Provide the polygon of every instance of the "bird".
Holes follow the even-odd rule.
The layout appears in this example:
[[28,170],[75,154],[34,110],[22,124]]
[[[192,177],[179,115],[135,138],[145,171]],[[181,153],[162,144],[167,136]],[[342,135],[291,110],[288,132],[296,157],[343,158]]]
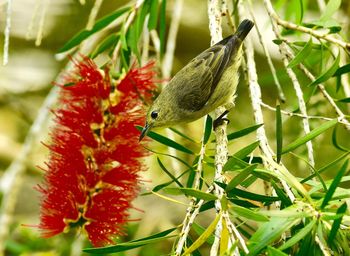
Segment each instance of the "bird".
[[225,38],[204,51],[194,58],[173,77],[150,106],[146,116],[146,122],[140,134],[139,141],[143,139],[151,129],[158,127],[169,127],[178,124],[192,122],[210,113],[220,106],[227,106],[226,110],[232,107],[235,94],[239,78],[239,74],[238,70],[241,64],[242,52],[241,44],[255,24],[251,21],[245,18],[239,25],[235,33]]

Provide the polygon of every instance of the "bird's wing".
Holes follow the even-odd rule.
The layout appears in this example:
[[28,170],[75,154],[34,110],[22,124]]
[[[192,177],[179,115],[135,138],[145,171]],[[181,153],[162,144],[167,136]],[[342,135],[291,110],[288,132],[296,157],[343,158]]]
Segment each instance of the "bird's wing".
[[174,77],[178,86],[180,97],[178,97],[178,105],[182,108],[189,111],[197,111],[203,108],[212,94],[221,78],[222,75],[228,63],[231,56],[230,49],[224,45],[217,44],[203,52],[195,58]]

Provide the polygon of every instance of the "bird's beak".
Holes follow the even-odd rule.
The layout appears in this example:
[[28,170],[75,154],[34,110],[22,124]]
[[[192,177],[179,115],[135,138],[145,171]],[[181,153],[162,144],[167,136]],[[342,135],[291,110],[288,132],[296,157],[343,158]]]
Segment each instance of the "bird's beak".
[[152,124],[149,124],[147,121],[144,127],[141,132],[139,139],[140,142],[147,134],[151,128],[152,126]]

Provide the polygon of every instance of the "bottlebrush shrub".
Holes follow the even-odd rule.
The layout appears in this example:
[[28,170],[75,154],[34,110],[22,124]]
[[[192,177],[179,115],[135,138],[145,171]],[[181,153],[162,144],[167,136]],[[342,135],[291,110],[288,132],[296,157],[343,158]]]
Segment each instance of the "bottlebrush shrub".
[[139,172],[146,168],[139,159],[148,154],[138,141],[139,133],[134,125],[143,125],[145,115],[142,103],[151,99],[155,86],[154,79],[156,74],[151,63],[142,68],[132,68],[117,84],[112,84],[107,70],[103,74],[89,58],[83,56],[81,62],[74,61],[76,71],[66,74],[65,83],[61,87],[57,109],[53,111],[55,115],[55,124],[50,133],[50,142],[47,146],[50,150],[49,158],[46,164],[44,180],[43,184],[36,186],[42,195],[40,223],[39,227],[43,237],[50,237],[63,232],[68,232],[71,228],[80,227],[85,230],[91,243],[95,246],[101,246],[113,243],[113,239],[117,236],[124,235],[123,225],[129,220],[128,210],[132,207],[131,202],[137,196],[139,189]]

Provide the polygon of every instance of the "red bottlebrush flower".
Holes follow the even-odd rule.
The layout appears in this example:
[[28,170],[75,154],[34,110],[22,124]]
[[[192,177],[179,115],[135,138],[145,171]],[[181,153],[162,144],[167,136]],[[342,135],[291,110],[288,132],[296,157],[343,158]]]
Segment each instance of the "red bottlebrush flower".
[[55,111],[55,125],[50,133],[51,141],[48,146],[50,153],[45,172],[44,183],[36,188],[42,193],[40,224],[37,226],[41,229],[43,237],[50,237],[78,226],[87,232],[89,239],[94,246],[100,246],[113,243],[113,238],[119,235],[123,235],[123,226],[128,220],[132,200],[137,196],[139,189],[139,178],[138,173],[145,168],[138,159],[148,154],[144,148],[139,145],[138,141],[139,133],[134,126],[144,124],[144,113],[142,107],[142,101],[149,101],[155,88],[154,78],[156,74],[151,63],[142,68],[132,68],[120,82],[112,86],[106,69],[104,76],[90,58],[84,57],[81,62],[75,62],[76,71],[67,75],[65,83],[61,88],[58,107]]

